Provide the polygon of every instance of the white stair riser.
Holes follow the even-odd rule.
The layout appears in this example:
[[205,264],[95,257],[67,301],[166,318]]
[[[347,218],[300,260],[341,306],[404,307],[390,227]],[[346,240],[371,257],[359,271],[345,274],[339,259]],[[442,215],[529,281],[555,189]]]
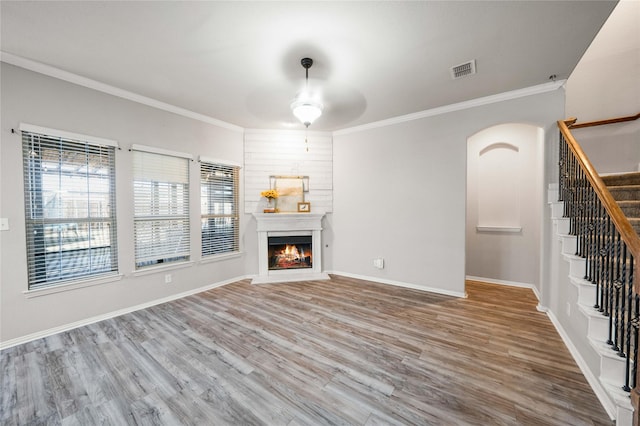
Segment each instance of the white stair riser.
[[563,203],[559,202],[554,202],[550,204],[552,212],[551,213],[551,217],[554,219],[559,219],[563,217],[564,210],[564,206]]
[[616,354],[612,349],[609,353],[613,356],[601,356],[601,376],[606,380],[612,383],[620,383],[620,386],[622,386],[625,375],[625,358],[619,357]]
[[579,290],[579,295],[578,302],[584,305],[589,306],[594,306],[596,299],[596,286],[588,284],[583,284],[578,286]]
[[569,234],[570,228],[570,220],[566,218],[560,218],[556,219],[553,220],[556,224],[557,229],[557,233],[560,235],[565,235]]
[[561,237],[562,245],[562,253],[567,254],[575,254],[577,249],[577,237],[568,235],[564,235]]
[[589,337],[601,341],[605,341],[608,339],[609,327],[609,321],[607,317],[603,316],[590,316],[589,318],[588,333]]
[[617,408],[616,425],[623,426],[627,425],[629,426],[633,425],[633,409],[629,409],[618,405]]
[[585,268],[586,264],[586,260],[582,258],[570,258],[569,263],[570,261],[570,275],[581,278],[584,276]]

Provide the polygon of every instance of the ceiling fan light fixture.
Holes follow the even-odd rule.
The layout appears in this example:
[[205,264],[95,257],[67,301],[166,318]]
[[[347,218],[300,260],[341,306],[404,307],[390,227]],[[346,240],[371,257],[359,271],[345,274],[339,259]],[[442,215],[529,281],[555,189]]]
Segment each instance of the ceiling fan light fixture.
[[295,117],[307,127],[311,124],[318,118],[321,116],[323,108],[322,104],[314,100],[310,99],[295,100],[291,105],[291,109]]
[[[290,106],[294,116],[308,128],[315,120],[321,116],[323,109],[323,104],[312,98],[307,92],[306,92],[296,98]],[[313,61],[310,57],[301,59],[301,64],[305,71],[305,87],[308,92],[308,78],[309,68],[313,65]]]

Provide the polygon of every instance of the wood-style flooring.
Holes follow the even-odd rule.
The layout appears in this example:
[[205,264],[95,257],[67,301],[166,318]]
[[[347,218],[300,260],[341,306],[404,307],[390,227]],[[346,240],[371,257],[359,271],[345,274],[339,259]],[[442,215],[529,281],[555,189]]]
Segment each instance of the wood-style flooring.
[[0,424],[122,425],[126,424],[165,425],[545,425],[608,425],[612,424],[546,315],[535,310],[536,300],[531,290],[468,282],[466,300],[337,276],[330,280],[255,286],[243,281],[4,350],[1,354]]

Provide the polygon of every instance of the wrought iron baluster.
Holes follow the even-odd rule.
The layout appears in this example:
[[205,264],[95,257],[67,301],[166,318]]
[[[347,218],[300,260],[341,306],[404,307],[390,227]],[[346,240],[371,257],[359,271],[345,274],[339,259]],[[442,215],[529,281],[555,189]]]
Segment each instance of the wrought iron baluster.
[[638,351],[640,320],[640,297],[637,293],[633,295],[634,304],[633,315],[633,319],[631,323],[633,327],[633,339],[632,362],[633,364],[630,373],[626,375],[630,377],[630,382],[631,388],[635,388],[637,385],[637,380]]
[[585,266],[585,272],[584,279],[596,284],[596,301],[593,307],[601,312],[604,312],[605,298],[605,289],[595,278],[595,264],[593,256],[595,245],[596,219],[596,199],[597,197],[594,190],[590,187],[588,192],[587,207],[584,250]]
[[[625,353],[625,349],[627,345],[625,342],[628,333],[625,333],[626,329],[626,323],[629,318],[627,306],[628,306],[628,293],[632,293],[633,287],[626,279],[621,280],[620,309],[620,316],[619,325],[617,329],[620,335],[618,342],[619,342],[618,347],[619,347],[618,354],[621,357],[625,357],[629,352]],[[626,255],[626,244],[623,251]]]
[[[627,251],[627,247],[624,241],[621,245],[621,265],[622,267],[621,274],[616,282],[617,287],[624,288],[625,285],[628,278],[627,269],[628,256]],[[619,352],[621,351],[620,347],[621,345],[619,344],[622,337],[622,331],[619,326],[619,321],[618,314],[616,311],[614,341],[613,350]]]
[[625,383],[622,389],[628,392],[631,390],[630,385],[630,374],[636,374],[631,372],[631,358],[636,356],[635,352],[632,356],[632,349],[631,345],[632,333],[634,334],[634,342],[635,340],[633,351],[636,352],[635,346],[637,345],[637,316],[634,316],[634,313],[632,309],[632,303],[634,298],[633,285],[633,275],[634,261],[633,256],[630,256],[630,270],[629,279],[627,285],[628,289],[627,296],[628,307],[627,312],[628,323],[625,329],[626,333],[625,339],[626,343],[625,348]]
[[559,150],[558,173],[559,171],[558,178],[559,185],[558,192],[558,201],[563,201],[564,199],[563,195],[564,185],[564,169],[566,162],[566,151],[568,148],[565,138],[560,131],[559,144]]

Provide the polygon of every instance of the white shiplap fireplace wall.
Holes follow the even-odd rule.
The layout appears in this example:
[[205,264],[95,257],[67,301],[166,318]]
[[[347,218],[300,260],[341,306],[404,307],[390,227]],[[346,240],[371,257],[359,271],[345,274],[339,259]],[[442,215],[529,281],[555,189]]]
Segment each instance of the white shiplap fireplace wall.
[[[256,282],[270,282],[276,278],[286,278],[273,276],[263,268],[267,256],[261,251],[266,249],[266,245],[260,248],[261,243],[265,244],[266,233],[260,233],[265,230],[258,224],[258,220],[267,204],[266,200],[260,196],[260,192],[270,188],[270,176],[308,176],[308,192],[304,194],[305,200],[311,203],[311,216],[305,213],[286,215],[294,217],[301,216],[307,220],[319,213],[318,221],[327,213],[331,213],[333,209],[333,139],[331,133],[309,131],[307,135],[308,143],[305,143],[305,131],[245,130],[244,139],[244,165],[243,169],[244,185],[244,211],[250,221],[255,221],[256,228],[260,228],[257,233],[246,238],[247,250],[254,250],[259,259],[255,260],[261,270],[256,278]],[[313,249],[315,253],[314,268],[308,278],[317,279],[321,273],[321,257],[323,248],[320,246],[321,226],[318,222],[316,226],[305,228],[316,236]],[[278,229],[280,233],[287,233],[287,229]],[[285,216],[284,214],[276,213],[269,216]]]
[[305,201],[311,202],[311,212],[332,213],[333,203],[333,149],[331,133],[309,131],[307,136],[308,144],[305,144],[305,131],[246,130],[244,137],[244,187],[245,213],[250,214],[262,211],[267,200],[260,198],[260,192],[269,188],[270,176],[309,176],[309,192],[305,194]]

